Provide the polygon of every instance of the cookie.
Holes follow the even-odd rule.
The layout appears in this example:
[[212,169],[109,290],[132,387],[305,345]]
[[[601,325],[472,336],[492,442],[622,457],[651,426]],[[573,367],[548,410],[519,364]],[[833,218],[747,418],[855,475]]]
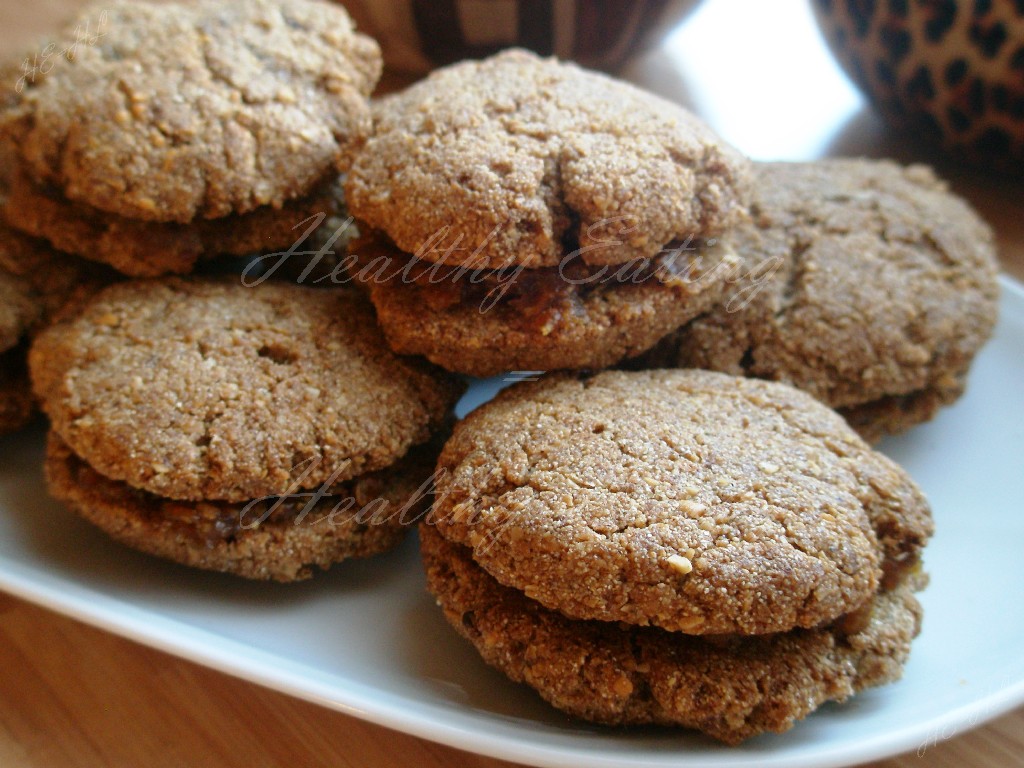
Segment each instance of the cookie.
[[[382,70],[379,49],[372,40],[355,32],[349,16],[339,4],[309,0],[256,0],[240,3],[217,0],[163,4],[122,0],[89,7],[50,42],[55,50],[74,50],[48,68],[9,85],[0,102],[8,106],[0,115],[0,132],[16,146],[33,179],[58,189],[64,198],[111,214],[143,221],[180,223],[247,213],[263,206],[279,207],[343,170],[372,125],[367,100]],[[81,29],[97,30],[89,41],[81,41]]]
[[[904,395],[885,396],[868,402],[836,409],[863,439],[875,445],[887,436],[902,433],[917,425],[932,420],[941,408],[952,404],[961,397],[966,388],[966,371],[956,376],[944,376],[935,383],[924,388]],[[632,369],[674,367],[681,364],[677,356],[676,339],[667,337],[648,352],[625,362],[622,367]]]
[[[939,405],[955,398],[975,354],[991,333],[998,313],[997,263],[991,230],[927,168],[867,160],[830,160],[803,164],[767,164],[756,166],[751,225],[742,225],[730,235],[747,262],[746,273],[755,277],[722,305],[664,340],[646,364],[653,366],[698,367],[788,382],[853,415],[865,432],[898,431],[931,416]],[[879,414],[876,426],[869,414]]]
[[726,244],[666,251],[652,259],[616,267],[592,267],[566,261],[559,267],[468,273],[457,267],[414,260],[377,236],[361,239],[351,246],[359,258],[355,274],[368,291],[391,349],[399,353],[422,355],[446,369],[475,376],[491,376],[511,370],[599,369],[643,352],[690,319],[707,312],[720,301],[740,260]]
[[513,264],[542,268],[558,265],[566,252],[582,247],[582,261],[591,264],[615,264],[652,256],[670,241],[705,237],[724,230],[743,215],[748,162],[685,109],[621,81],[519,50],[511,50],[481,61],[469,61],[441,69],[401,93],[382,100],[374,108],[374,133],[355,158],[344,189],[353,216],[386,233],[400,249],[424,259],[491,269]]
[[227,216],[216,220],[198,220],[185,224],[146,222],[109,214],[79,203],[70,203],[52,188],[48,189],[32,182],[20,169],[13,174],[3,215],[9,224],[31,235],[42,238],[61,250],[109,265],[123,274],[135,277],[153,277],[168,274],[185,274],[191,272],[199,261],[222,255],[241,255],[282,251],[298,241],[314,216],[338,217],[343,215],[342,193],[335,180],[322,185],[311,194],[285,203],[280,209],[264,206],[247,214]]
[[818,626],[860,607],[876,593],[884,577],[912,568],[932,529],[929,505],[905,471],[864,443],[838,415],[806,394],[785,385],[697,370],[632,372],[612,371],[590,376],[557,374],[506,390],[462,420],[439,458],[436,494],[431,520],[445,538],[471,549],[474,560],[498,581],[571,618],[627,622],[694,634],[764,634]]
[[425,510],[421,488],[431,475],[437,447],[419,445],[393,465],[331,488],[329,494],[311,501],[310,494],[284,499],[272,498],[242,503],[208,501],[184,502],[162,498],[104,477],[77,456],[51,431],[47,447],[46,474],[50,493],[116,540],[141,551],[193,567],[236,574],[245,578],[289,582],[312,577],[315,568],[324,569],[347,558],[366,557],[388,550],[399,542],[408,528]]
[[0,268],[0,353],[16,346],[29,327],[36,322],[41,310],[38,302],[34,300],[31,286],[23,279]]
[[[55,250],[39,239],[28,237],[0,222],[0,284],[18,285],[21,298],[17,301],[26,303],[30,307],[23,316],[19,334],[31,334],[61,314],[69,303],[78,304],[119,277],[115,272],[101,265]],[[6,311],[0,307],[0,315]]]
[[18,267],[21,258],[31,258],[33,252],[29,240],[11,231],[0,223],[0,353],[6,352],[19,344],[32,326],[39,322],[43,309],[40,299],[32,283]]
[[673,725],[696,729],[732,745],[763,732],[783,732],[826,701],[843,701],[856,692],[898,679],[921,621],[921,609],[912,592],[924,581],[918,575],[872,598],[861,610],[828,626],[765,636],[701,638],[657,629],[603,622],[571,620],[500,584],[473,561],[469,550],[446,541],[429,526],[421,526],[420,533],[428,585],[452,626],[474,645],[484,660],[515,681],[527,683],[552,705],[577,717],[610,725],[643,724]]
[[966,388],[966,376],[947,378],[925,389],[902,396],[885,397],[860,405],[842,408],[838,411],[855,430],[869,443],[876,443],[886,436],[900,433],[915,425],[931,420],[941,407],[952,404],[962,395]]
[[35,412],[35,403],[31,392],[25,358],[29,339],[67,307],[78,303],[114,279],[111,272],[99,266],[54,251],[41,242],[21,235],[0,223],[0,366],[0,434],[16,431],[27,424]]
[[250,289],[235,280],[166,278],[113,285],[95,296],[78,315],[49,327],[35,339],[29,358],[34,390],[60,438],[98,473],[156,495],[181,500],[239,502],[350,479],[388,466],[435,433],[462,391],[462,383],[421,361],[399,358],[389,351],[374,321],[372,306],[354,290],[317,290],[289,284],[265,283]]

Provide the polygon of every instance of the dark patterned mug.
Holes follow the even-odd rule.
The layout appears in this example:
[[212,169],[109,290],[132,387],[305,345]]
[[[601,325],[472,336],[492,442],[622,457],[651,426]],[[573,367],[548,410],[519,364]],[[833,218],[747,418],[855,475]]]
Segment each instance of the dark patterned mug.
[[480,58],[511,46],[526,47],[540,54],[575,60],[585,66],[609,70],[617,68],[631,56],[660,41],[699,0],[489,0],[341,0],[362,30],[379,40],[388,66],[398,71],[418,73],[466,58]]
[[949,149],[989,165],[1019,173],[1024,161],[1024,1],[1015,0],[813,0],[818,20],[830,45],[843,66],[890,123],[933,138]]

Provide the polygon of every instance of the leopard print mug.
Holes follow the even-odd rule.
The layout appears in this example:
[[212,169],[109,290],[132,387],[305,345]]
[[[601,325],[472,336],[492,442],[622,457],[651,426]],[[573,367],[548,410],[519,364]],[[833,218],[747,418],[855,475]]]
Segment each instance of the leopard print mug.
[[847,71],[891,124],[927,135],[958,154],[1019,175],[1024,169],[1024,0],[813,0],[818,21],[835,54]]

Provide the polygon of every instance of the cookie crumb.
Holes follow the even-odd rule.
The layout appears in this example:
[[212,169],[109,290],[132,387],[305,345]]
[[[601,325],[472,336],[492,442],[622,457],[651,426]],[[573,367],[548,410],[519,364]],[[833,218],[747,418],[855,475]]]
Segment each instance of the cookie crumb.
[[691,561],[685,557],[677,554],[669,557],[667,560],[668,565],[674,570],[682,575],[686,575],[693,571],[693,567]]
[[707,506],[701,503],[688,500],[683,500],[679,502],[679,510],[688,515],[688,516],[695,517],[700,515],[707,511]]

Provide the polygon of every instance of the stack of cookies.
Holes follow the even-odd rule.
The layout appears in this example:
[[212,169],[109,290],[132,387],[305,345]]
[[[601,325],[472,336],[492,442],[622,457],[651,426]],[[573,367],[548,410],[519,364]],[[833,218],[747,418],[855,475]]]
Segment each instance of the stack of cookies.
[[[306,0],[156,4],[128,1],[87,8],[44,46],[63,53],[44,71],[21,77],[9,66],[0,86],[0,182],[4,186],[0,212],[0,283],[5,307],[0,312],[0,432],[21,428],[34,411],[24,360],[28,337],[48,322],[66,298],[81,297],[122,275],[138,277],[191,272],[199,262],[223,255],[246,255],[290,246],[299,238],[305,222],[336,216],[343,206],[337,180],[370,128],[368,98],[381,72],[380,50],[372,40],[355,32],[346,11],[336,5]],[[81,29],[94,30],[94,36],[83,39]]]
[[[371,127],[367,98],[381,74],[380,52],[375,42],[357,32],[341,6],[313,0],[254,0],[244,3],[204,0],[194,3],[155,4],[124,0],[88,9],[51,41],[54,50],[74,52],[31,79],[5,78],[0,101],[0,134],[15,150],[5,217],[11,226],[47,240],[61,250],[106,263],[131,276],[189,273],[200,259],[284,248],[296,241],[296,224],[318,213],[332,214],[340,201],[334,185]],[[81,28],[100,30],[95,40],[81,41]]]
[[[368,98],[381,72],[378,46],[356,31],[340,5],[312,0],[155,4],[129,0],[87,10],[50,42],[66,56],[30,80],[11,78],[0,105],[5,198],[0,290],[7,299],[0,320],[5,367],[3,426],[21,424],[33,404],[26,378],[51,423],[46,470],[51,493],[110,535],[140,550],[189,565],[259,579],[294,581],[346,558],[374,554],[394,546],[424,509],[428,481],[462,383],[424,361],[399,359],[386,347],[366,298],[350,289],[324,291],[209,276],[158,277],[193,271],[202,260],[289,247],[307,231],[310,218],[325,219],[341,210],[338,180],[371,127]],[[75,307],[57,311],[57,299],[76,298]],[[43,241],[90,260],[55,253]],[[93,39],[80,40],[81,28],[99,30]],[[28,336],[35,335],[26,372]]]
[[791,386],[695,370],[553,375],[506,390],[459,422],[439,461],[435,504],[421,539],[429,586],[452,626],[477,647],[483,658],[513,679],[527,683],[555,706],[581,718],[609,724],[657,723],[687,726],[732,744],[764,731],[783,731],[821,704],[898,678],[922,614],[912,592],[924,585],[917,561],[932,528],[928,503],[904,471],[862,441],[835,412]]
[[374,133],[354,162],[345,184],[347,203],[364,236],[352,246],[359,259],[354,272],[368,290],[389,343],[397,352],[423,355],[450,370],[483,377],[515,369],[603,368],[647,349],[668,333],[717,305],[740,260],[714,238],[742,218],[750,164],[684,109],[611,78],[521,51],[510,51],[480,62],[467,62],[440,70],[404,92],[384,98],[374,108]]
[[375,105],[373,135],[354,162],[344,190],[364,237],[353,244],[352,273],[367,289],[390,344],[397,352],[423,355],[451,371],[484,377],[512,370],[601,369],[630,360],[628,367],[699,367],[792,383],[842,411],[865,437],[875,439],[925,420],[961,394],[969,364],[994,327],[998,294],[996,260],[990,228],[926,168],[863,160],[792,164],[750,164],[683,109],[615,80],[521,51],[509,51],[489,59],[450,66]]
[[[921,551],[933,530],[928,503],[906,473],[863,441],[907,429],[961,395],[970,363],[994,327],[998,294],[992,232],[927,169],[864,160],[793,164],[750,164],[686,112],[620,82],[520,50],[452,66],[374,105],[374,131],[345,180],[347,203],[361,230],[348,265],[367,292],[393,350],[425,356],[450,371],[485,377],[507,371],[576,370],[511,387],[458,424],[437,465],[435,505],[420,538],[430,588],[452,625],[494,666],[573,715],[604,724],[683,724],[732,744],[765,731],[784,731],[819,705],[898,678],[920,625]],[[640,370],[591,374],[613,365]]]
[[370,555],[393,547],[421,514],[438,445],[463,387],[456,379],[422,361],[401,359],[386,348],[367,302],[354,290],[325,291],[271,283],[252,290],[232,280],[165,279],[119,283],[98,293],[75,315],[51,325],[34,340],[29,361],[34,390],[51,422],[46,468],[51,493],[113,537],[137,549],[192,566],[238,574],[248,578],[294,581],[346,558]]

